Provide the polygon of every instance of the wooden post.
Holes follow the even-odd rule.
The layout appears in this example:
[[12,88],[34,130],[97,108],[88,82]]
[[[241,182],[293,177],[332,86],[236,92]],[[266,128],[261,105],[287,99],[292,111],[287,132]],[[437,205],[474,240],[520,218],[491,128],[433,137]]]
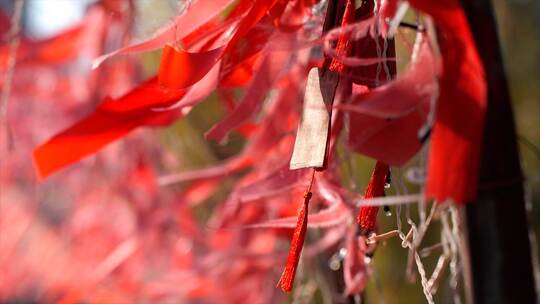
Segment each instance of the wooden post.
[[466,216],[470,254],[474,297],[475,303],[537,303],[530,246],[528,235],[528,219],[526,211],[523,186],[523,178],[521,170],[510,98],[497,35],[497,29],[490,0],[461,0],[486,72],[488,88],[488,100],[479,179],[479,192],[477,201],[466,205]]

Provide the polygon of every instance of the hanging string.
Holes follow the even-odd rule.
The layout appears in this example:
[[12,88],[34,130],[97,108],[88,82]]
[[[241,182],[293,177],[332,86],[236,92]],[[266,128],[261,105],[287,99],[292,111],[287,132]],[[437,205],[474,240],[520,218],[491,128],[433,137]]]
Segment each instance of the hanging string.
[[14,4],[14,9],[11,21],[11,26],[9,31],[7,34],[10,40],[9,45],[9,51],[6,63],[4,79],[4,82],[2,86],[2,91],[0,99],[0,126],[5,126],[7,138],[9,142],[8,146],[12,147],[12,138],[7,119],[8,104],[11,93],[12,81],[16,62],[17,52],[20,42],[21,22],[24,4],[24,0],[16,0]]

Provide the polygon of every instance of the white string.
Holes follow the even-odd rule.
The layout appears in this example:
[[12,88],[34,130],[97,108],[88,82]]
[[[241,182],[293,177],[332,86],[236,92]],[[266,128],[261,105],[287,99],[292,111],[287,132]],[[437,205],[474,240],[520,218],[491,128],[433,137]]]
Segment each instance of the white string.
[[[405,246],[410,249],[410,253],[411,251],[414,258],[414,261],[417,267],[418,272],[420,276],[421,280],[422,289],[428,303],[430,304],[434,304],[433,296],[431,292],[426,273],[425,269],[423,265],[420,257],[418,253],[411,243],[403,233],[398,233],[399,236]],[[415,226],[411,219],[410,222],[413,235],[413,241],[415,238]]]
[[406,1],[402,1],[399,5],[394,17],[390,22],[389,28],[387,36],[391,38],[394,36],[409,7],[409,3]]
[[[375,82],[375,86],[379,86],[380,82],[381,63],[379,62],[377,65]],[[382,56],[381,48],[379,44],[379,41],[378,36],[374,36],[376,37],[374,39],[376,44],[377,58],[381,58]],[[377,31],[378,33],[378,30]]]
[[373,206],[396,205],[410,204],[419,202],[424,196],[423,194],[419,193],[420,194],[398,195],[394,196],[378,197],[366,199],[358,199],[355,203],[356,207]]
[[[444,238],[443,243],[445,254],[450,257],[450,280],[449,284],[452,290],[454,299],[454,303],[460,304],[462,302],[458,292],[459,277],[461,266],[459,259],[459,241],[458,237],[459,233],[459,228],[458,226],[459,222],[457,209],[453,205],[449,205],[448,209],[442,212],[440,220],[442,225],[441,239]],[[450,225],[448,218],[450,216],[452,225]]]
[[459,257],[459,248],[460,244],[459,237],[459,214],[455,206],[456,205],[451,205],[450,210],[452,222],[452,232],[451,230],[452,242],[450,243],[451,253],[450,269],[451,277],[451,286],[454,292],[454,303],[459,304],[462,302],[459,293],[458,287],[462,266],[461,261]]
[[425,297],[429,304],[434,304],[433,296],[430,289],[430,284],[429,286],[428,281],[424,267],[418,254],[417,251],[414,251],[414,256],[415,260],[421,279],[421,283]]
[[440,255],[435,268],[432,273],[432,277],[428,280],[428,284],[431,292],[434,294],[437,292],[439,282],[442,277],[442,275],[447,267],[448,261],[448,257],[444,254]]

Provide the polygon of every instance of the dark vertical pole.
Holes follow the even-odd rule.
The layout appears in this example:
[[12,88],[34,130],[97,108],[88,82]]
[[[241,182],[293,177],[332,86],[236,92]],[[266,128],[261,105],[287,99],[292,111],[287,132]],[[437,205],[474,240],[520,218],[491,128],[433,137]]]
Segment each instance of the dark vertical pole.
[[510,97],[500,51],[496,25],[490,0],[461,0],[473,34],[474,38],[486,72],[488,87],[488,103],[479,180],[479,193],[477,201],[467,205],[466,209],[474,298],[476,303],[537,303],[530,247],[528,236],[528,221],[525,205],[522,175],[516,141],[516,135]]

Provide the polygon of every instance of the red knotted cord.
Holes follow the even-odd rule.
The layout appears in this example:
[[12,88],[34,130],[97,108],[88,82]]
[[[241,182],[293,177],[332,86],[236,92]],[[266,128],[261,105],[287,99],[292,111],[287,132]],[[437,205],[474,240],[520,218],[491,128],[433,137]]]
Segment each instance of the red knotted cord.
[[[340,36],[337,43],[336,50],[336,54],[339,56],[346,56],[350,52],[352,45],[350,39],[350,33],[348,33]],[[342,27],[350,24],[354,23],[355,15],[355,4],[354,0],[347,0],[345,9],[341,25]],[[337,73],[343,73],[346,66],[335,58],[333,58],[328,69]]]
[[[366,199],[383,196],[387,177],[389,170],[389,166],[383,162],[377,161],[376,165],[371,177],[368,185],[365,192],[364,197]],[[361,208],[358,217],[358,223],[362,232],[367,233],[374,231],[376,223],[377,215],[379,207],[375,206],[366,206]]]

